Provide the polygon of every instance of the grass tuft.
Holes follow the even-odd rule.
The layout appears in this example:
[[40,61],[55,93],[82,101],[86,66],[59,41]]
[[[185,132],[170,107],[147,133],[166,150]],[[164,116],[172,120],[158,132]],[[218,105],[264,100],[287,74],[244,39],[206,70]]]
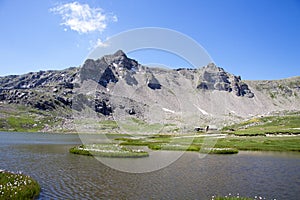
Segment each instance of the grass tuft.
[[149,156],[148,152],[142,150],[136,149],[132,149],[116,144],[91,144],[87,145],[82,145],[69,149],[70,153],[82,155],[93,156],[107,157],[120,158],[134,158],[145,157]]
[[40,187],[38,183],[30,177],[22,174],[15,173],[3,171],[0,171],[0,199],[33,199],[35,198],[39,195],[40,191]]

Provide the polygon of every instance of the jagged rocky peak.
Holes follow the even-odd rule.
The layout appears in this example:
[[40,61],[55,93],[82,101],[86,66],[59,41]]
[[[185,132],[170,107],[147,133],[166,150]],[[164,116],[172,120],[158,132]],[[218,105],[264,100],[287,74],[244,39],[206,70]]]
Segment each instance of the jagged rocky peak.
[[213,63],[211,63],[201,69],[201,72],[202,76],[200,76],[200,82],[198,86],[197,87],[198,89],[211,90],[223,90],[231,92],[232,90],[230,86],[231,82],[230,81],[230,75],[224,71],[224,69],[218,67]]
[[209,64],[203,67],[203,70],[207,71],[216,72],[220,72],[220,71],[224,72],[224,69],[217,66],[216,65],[215,63],[209,63]]
[[226,72],[223,68],[218,67],[213,63],[209,63],[209,64],[201,69],[201,75],[199,79],[199,83],[197,87],[197,89],[206,90],[215,90],[233,92],[238,96],[245,96],[250,98],[254,97],[254,95],[249,88],[247,84],[241,81],[241,77],[240,76],[236,76]]
[[116,83],[121,78],[125,78],[129,85],[137,84],[137,82],[132,75],[137,71],[139,66],[138,62],[132,59],[128,58],[122,50],[119,50],[113,54],[109,55],[105,55],[101,58],[97,59],[98,60],[87,59],[81,69],[80,73],[80,77],[81,81],[89,80],[93,80],[97,82],[101,85],[105,87],[110,83]]
[[128,58],[126,54],[121,50],[118,50],[118,51],[111,55],[106,55],[102,58],[106,61],[107,64],[112,65],[117,68],[121,68],[125,69],[130,70],[133,68],[137,68],[138,66],[138,62],[133,59]]
[[113,55],[113,56],[118,57],[119,56],[126,57],[127,59],[127,55],[121,50],[116,51]]

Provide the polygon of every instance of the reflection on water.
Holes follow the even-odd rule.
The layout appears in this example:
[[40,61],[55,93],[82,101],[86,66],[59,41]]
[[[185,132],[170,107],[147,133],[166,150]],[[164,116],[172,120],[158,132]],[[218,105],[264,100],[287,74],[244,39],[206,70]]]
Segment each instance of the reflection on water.
[[[0,133],[0,169],[15,171],[21,171],[34,177],[40,184],[42,188],[40,199],[48,198],[53,199],[117,199],[147,199],[151,198],[160,199],[209,199],[213,194],[221,195],[234,194],[238,193],[243,196],[261,196],[267,199],[298,199],[300,192],[300,153],[249,152],[241,152],[236,155],[209,155],[200,160],[197,153],[186,153],[178,160],[169,166],[158,171],[138,174],[125,173],[109,168],[92,157],[75,155],[68,153],[69,148],[80,143],[78,136],[74,135],[29,133]],[[163,157],[171,153],[165,152]]]

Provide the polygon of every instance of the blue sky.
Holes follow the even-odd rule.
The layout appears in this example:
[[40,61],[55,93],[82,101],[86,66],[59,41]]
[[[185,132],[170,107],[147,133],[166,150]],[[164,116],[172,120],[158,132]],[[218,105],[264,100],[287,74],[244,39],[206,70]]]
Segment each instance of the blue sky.
[[[300,0],[209,0],[205,1],[197,0],[176,1],[166,0],[85,0],[71,1],[49,0],[0,0],[0,76],[11,74],[21,74],[33,71],[52,69],[63,69],[68,67],[81,65],[92,50],[96,43],[126,30],[145,27],[159,27],[171,29],[182,33],[192,38],[205,48],[216,64],[232,74],[241,75],[243,79],[277,79],[300,75]],[[167,55],[144,52],[131,55],[141,63],[161,63],[175,67],[182,67],[183,63]],[[80,8],[83,13],[87,14],[85,24],[70,18],[71,9]]]

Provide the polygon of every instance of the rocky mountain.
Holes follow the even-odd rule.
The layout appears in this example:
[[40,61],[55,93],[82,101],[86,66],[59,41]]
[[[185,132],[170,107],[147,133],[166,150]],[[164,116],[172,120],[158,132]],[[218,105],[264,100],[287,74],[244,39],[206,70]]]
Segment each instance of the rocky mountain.
[[5,107],[39,110],[41,115],[54,116],[60,124],[40,126],[42,131],[59,131],[55,128],[60,127],[60,130],[78,130],[78,124],[82,127],[88,127],[86,119],[92,119],[96,123],[107,120],[113,120],[126,131],[132,129],[132,125],[148,124],[149,126],[161,124],[160,131],[190,130],[197,126],[212,126],[219,127],[257,115],[266,115],[276,112],[286,112],[300,110],[300,77],[289,78],[284,80],[264,81],[243,81],[240,76],[236,76],[227,72],[213,63],[197,69],[166,69],[143,66],[135,60],[128,58],[125,53],[120,50],[111,55],[106,55],[96,60],[87,59],[81,67],[71,68],[59,71],[47,71],[33,72],[26,74],[0,77],[0,109],[2,113],[0,117],[0,128],[4,129],[10,123],[6,120],[10,114]]

